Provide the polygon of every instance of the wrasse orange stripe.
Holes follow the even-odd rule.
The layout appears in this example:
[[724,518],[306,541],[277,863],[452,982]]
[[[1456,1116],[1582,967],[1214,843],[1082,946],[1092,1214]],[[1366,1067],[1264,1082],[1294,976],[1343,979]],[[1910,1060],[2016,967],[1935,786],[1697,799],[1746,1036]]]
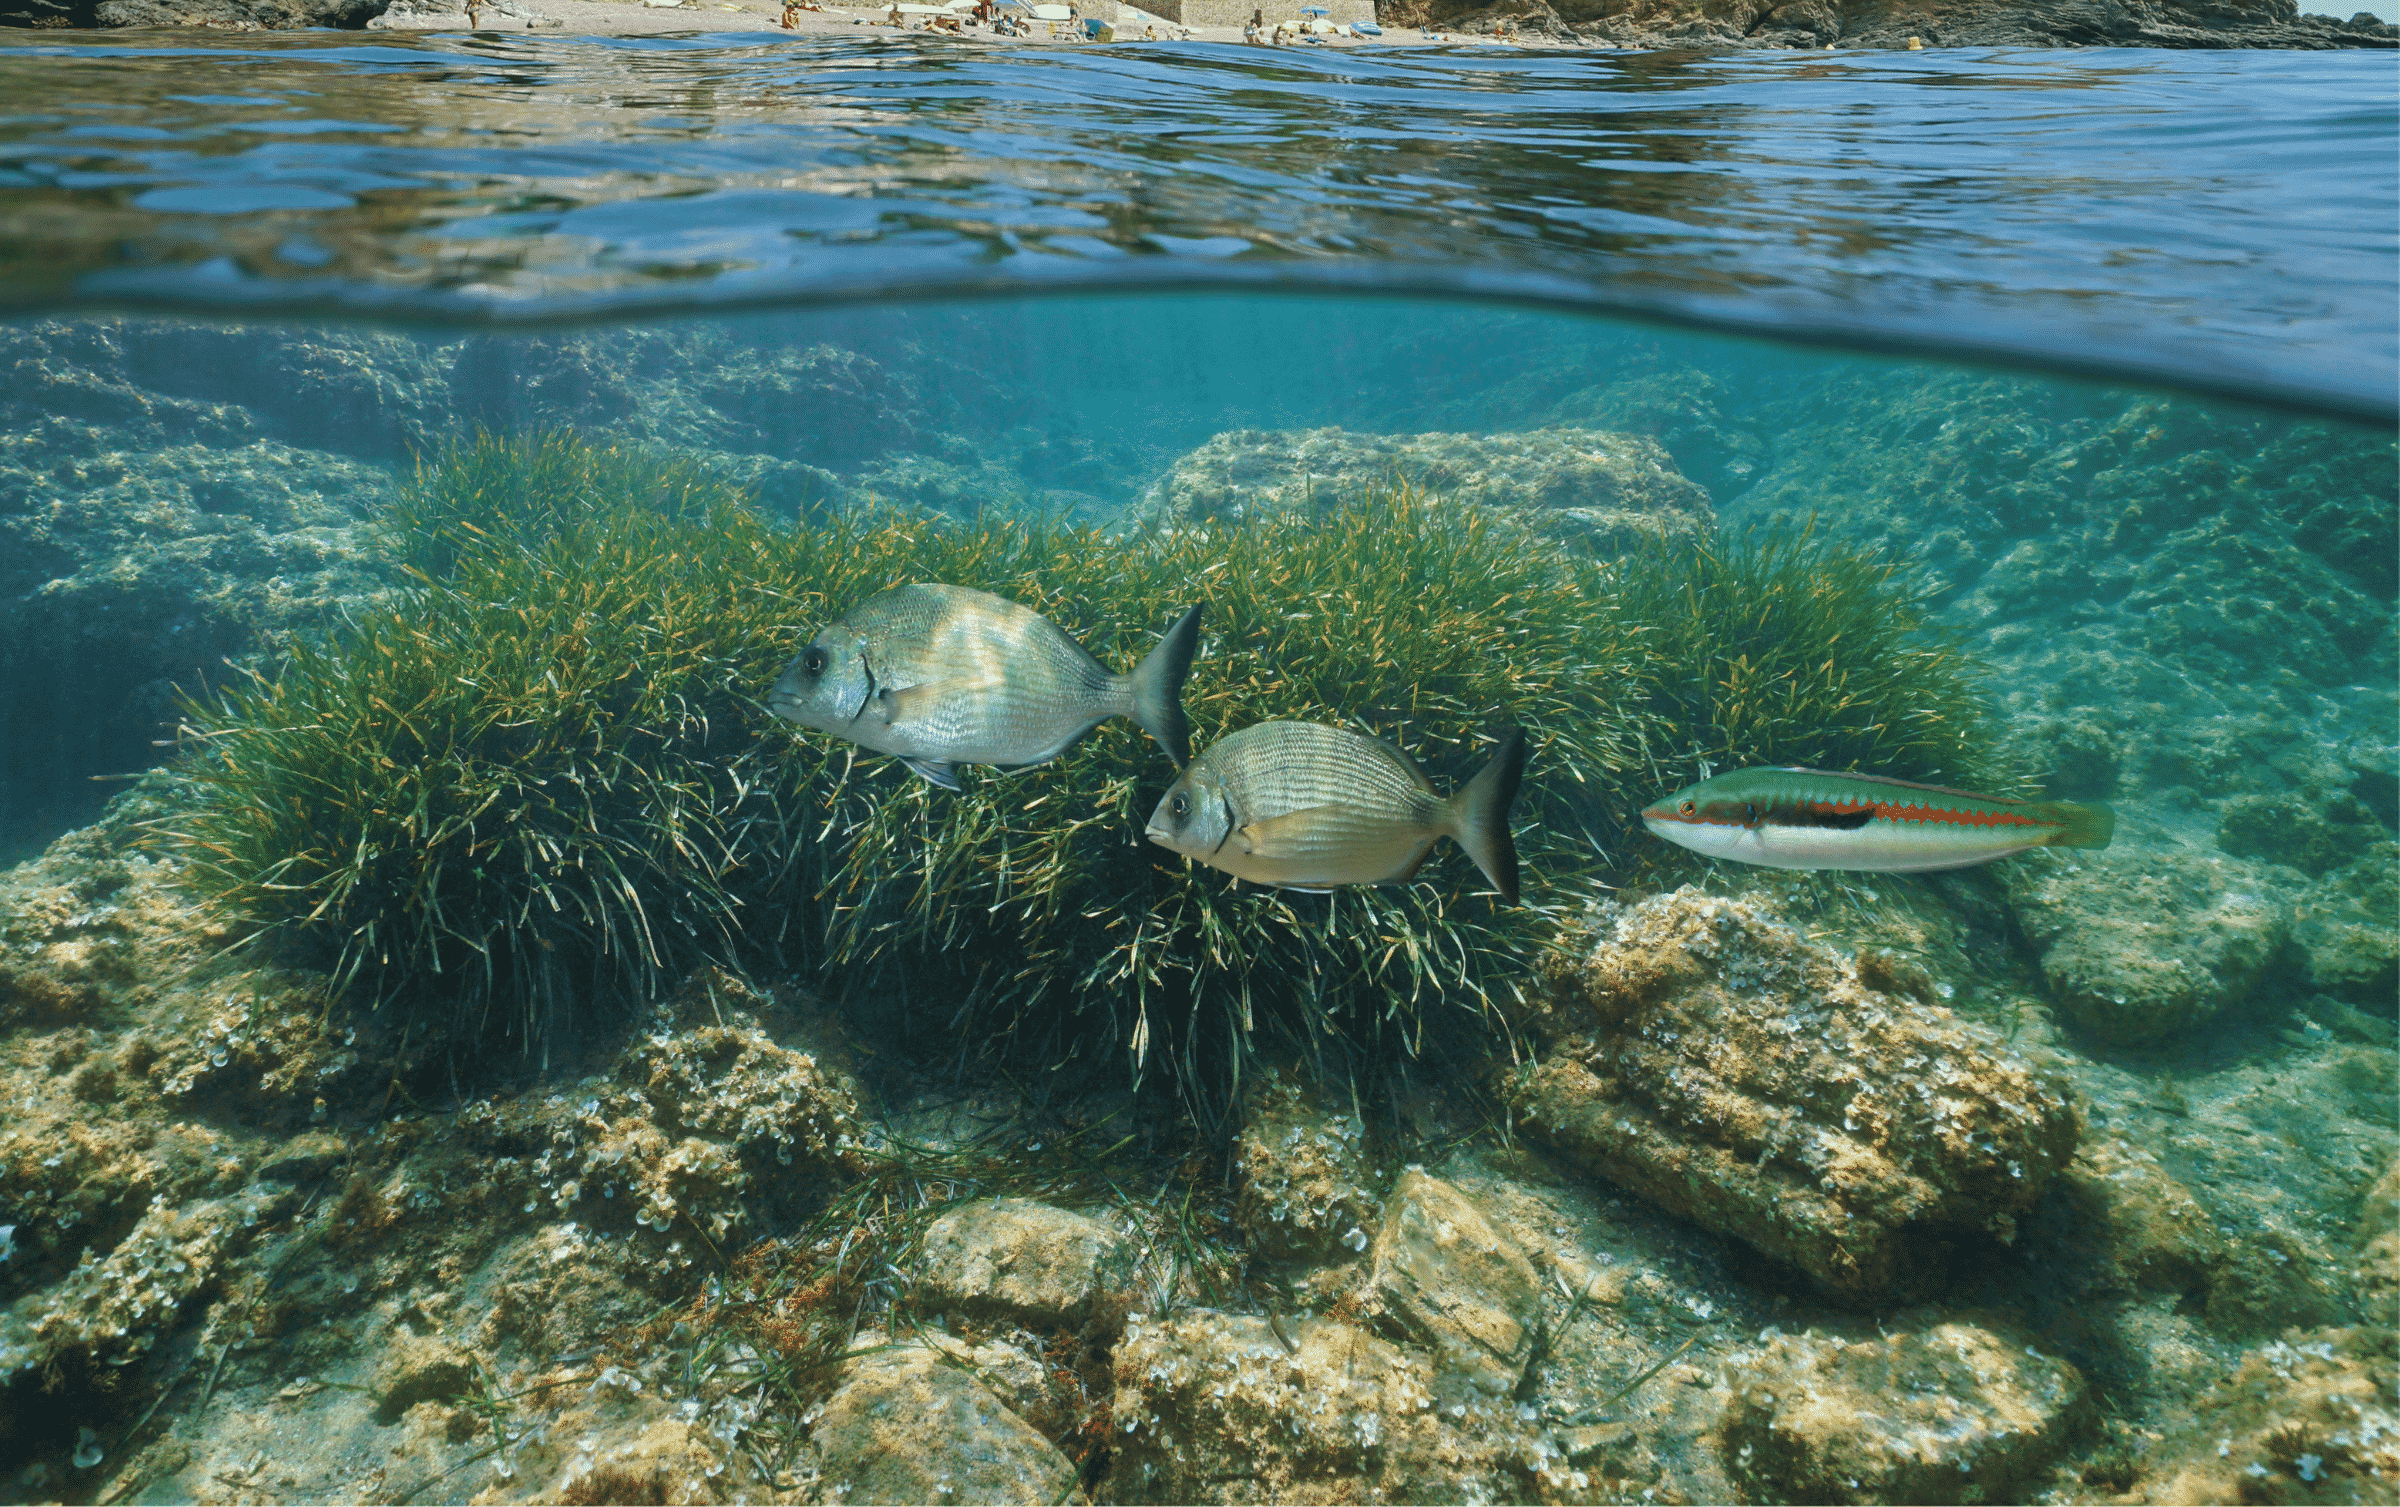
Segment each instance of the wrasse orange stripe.
[[[2056,825],[2021,813],[2006,811],[1985,811],[1887,803],[1871,803],[1877,817],[1896,821],[1943,822],[1975,827]],[[1847,814],[1868,807],[1866,802],[1827,802],[1812,804],[1837,814]]]

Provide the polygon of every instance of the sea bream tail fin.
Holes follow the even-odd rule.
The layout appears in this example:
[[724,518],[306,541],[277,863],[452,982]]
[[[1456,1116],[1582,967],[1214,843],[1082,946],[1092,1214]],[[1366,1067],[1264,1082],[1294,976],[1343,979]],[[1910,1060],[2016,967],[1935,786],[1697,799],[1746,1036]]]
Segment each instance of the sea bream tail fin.
[[1129,676],[1133,719],[1168,752],[1178,770],[1189,764],[1191,756],[1189,724],[1180,702],[1181,692],[1196,654],[1203,606],[1195,603]]
[[1518,861],[1508,823],[1510,810],[1520,786],[1525,758],[1523,730],[1509,729],[1489,764],[1448,800],[1455,823],[1453,835],[1502,897],[1513,905],[1519,898]]
[[2038,809],[2044,818],[2060,824],[2059,832],[2047,839],[2046,846],[2104,850],[2111,844],[2115,822],[2114,810],[2104,802],[2083,803],[2059,801],[2039,803]]

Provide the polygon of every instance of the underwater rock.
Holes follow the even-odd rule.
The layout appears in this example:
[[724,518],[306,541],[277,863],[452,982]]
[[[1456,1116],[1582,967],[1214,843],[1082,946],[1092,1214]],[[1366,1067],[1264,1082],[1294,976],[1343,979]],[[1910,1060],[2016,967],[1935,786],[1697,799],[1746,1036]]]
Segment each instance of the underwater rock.
[[1505,1394],[1523,1371],[1541,1309],[1541,1284],[1532,1266],[1518,1245],[1494,1229],[1474,1203],[1450,1183],[1413,1169],[1404,1172],[1389,1198],[1373,1248],[1363,1297],[1388,1325],[1439,1356],[1446,1367],[1470,1378],[1486,1393]]
[[[967,1369],[1008,1408],[1047,1438],[1062,1439],[1075,1431],[1085,1416],[1085,1401],[1073,1372],[1048,1366],[1039,1351],[998,1339],[976,1343],[938,1329],[920,1329],[916,1338]],[[1030,1344],[1034,1337],[1020,1334]]]
[[1548,413],[1546,427],[1568,427],[1647,437],[1658,441],[1682,472],[1717,498],[1730,498],[1746,488],[1768,454],[1765,442],[1747,424],[1742,397],[1711,373],[1688,370],[1619,377],[1562,398]]
[[[2388,1025],[2400,996],[2400,885],[2400,846],[2378,834],[2354,861],[2330,873],[2299,897],[2291,934],[2292,947],[2298,953],[2302,980],[2311,988],[2333,999],[2363,1007]],[[2373,1038],[2388,1045],[2393,1033],[2380,1029]]]
[[2007,867],[2000,877],[2049,988],[2065,1016],[2104,1041],[2124,1043],[2152,1040],[2194,1028],[2247,1001],[2288,937],[2292,917],[2288,899],[2261,866],[2182,849],[2154,848],[2101,861],[2034,855]]
[[375,466],[256,439],[232,448],[182,445],[151,451],[47,448],[24,436],[0,443],[0,833],[52,805],[69,825],[96,815],[100,790],[88,777],[136,772],[158,761],[176,729],[175,687],[196,693],[232,674],[223,661],[270,647],[393,585],[397,575],[375,554],[360,517],[390,486]]
[[1529,1465],[1548,1447],[1519,1419],[1514,1404],[1453,1391],[1441,1380],[1434,1362],[1333,1318],[1267,1318],[1192,1308],[1155,1323],[1134,1318],[1115,1352],[1115,1454],[1102,1496],[1133,1502],[1215,1503],[1296,1500],[1517,1500],[1531,1483]]
[[[439,347],[408,335],[337,324],[305,326],[103,316],[25,321],[0,328],[0,426],[20,453],[151,452],[193,443],[237,449],[258,440],[367,460],[403,462],[455,422],[445,381],[448,359]],[[219,6],[243,10],[374,7],[382,0],[164,0],[163,8]],[[162,3],[158,0],[96,0],[102,9]],[[95,0],[65,0],[65,4],[91,6]]]
[[2354,1232],[2359,1258],[2357,1288],[2371,1322],[2389,1328],[2400,1328],[2400,1158],[2393,1159],[2363,1199]]
[[2389,1503],[2400,1475],[2400,1360],[2393,1331],[2382,1325],[2349,1329],[2294,1330],[2251,1351],[2212,1390],[2200,1395],[2180,1426],[2142,1452],[2141,1500],[2179,1504],[2305,1502],[2316,1503]]
[[2235,1339],[2256,1339],[2299,1327],[2327,1325],[2343,1317],[2344,1302],[2332,1288],[2342,1280],[2337,1269],[2320,1264],[2321,1251],[2281,1230],[2269,1227],[2242,1231],[2226,1242],[2224,1257],[2212,1272],[2201,1312],[2210,1330]]
[[1821,1503],[1903,1502],[1945,1503],[2019,1500],[2009,1492],[2061,1451],[2086,1389],[2077,1369],[2020,1341],[1971,1324],[1952,1320],[1864,1339],[1777,1336],[1731,1372],[1734,1394],[1722,1427],[1726,1466],[1749,1498]]
[[2079,1119],[2059,1090],[1987,1032],[1938,1007],[1892,999],[1863,984],[1858,963],[1812,944],[1750,903],[1709,897],[1689,887],[1636,905],[1599,908],[1589,953],[1557,953],[1544,969],[1547,998],[1531,1023],[1550,1043],[1544,1059],[1508,1086],[1522,1128],[1581,1167],[1807,1271],[1835,1295],[1853,1303],[1916,1287],[1936,1276],[1943,1241],[2012,1239],[2016,1220],[2075,1151]]
[[1045,1326],[1107,1319],[1111,1302],[1131,1276],[1132,1250],[1124,1235],[1095,1219],[1022,1198],[997,1198],[970,1203],[944,1212],[927,1230],[923,1243],[926,1261],[925,1292],[928,1301],[972,1314],[1003,1317],[1020,1323]]
[[[170,1205],[160,1194],[104,1255],[95,1257],[92,1247],[63,1277],[0,1312],[0,1381],[11,1380],[13,1372],[73,1364],[79,1369],[134,1365],[182,1323],[199,1316],[231,1263],[251,1246],[257,1223],[288,1213],[296,1198],[286,1189]],[[14,1135],[0,1145],[0,1155],[30,1163],[38,1146],[70,1144],[50,1126],[54,1138],[40,1142]],[[23,1202],[7,1199],[21,1237],[41,1232],[34,1221],[50,1211],[39,1199]]]
[[804,1030],[777,1001],[721,975],[698,976],[647,1023],[598,1048],[589,1076],[462,1103],[450,1114],[380,1114],[387,1085],[403,1080],[428,1099],[454,1091],[445,1068],[395,1054],[396,1021],[365,1011],[328,1023],[323,976],[220,959],[227,932],[176,889],[177,866],[138,851],[143,822],[175,809],[175,777],[156,771],[110,805],[109,818],[0,878],[0,1100],[0,1223],[11,1227],[0,1269],[0,1416],[58,1377],[70,1388],[150,1385],[145,1370],[196,1337],[225,1359],[225,1385],[255,1385],[269,1366],[338,1379],[347,1397],[383,1396],[381,1303],[446,1301],[478,1273],[476,1317],[440,1327],[444,1338],[491,1360],[507,1345],[554,1355],[653,1316],[717,1239],[813,1206],[854,1142],[853,1095],[836,1071],[788,1044]]
[[2226,1258],[2226,1244],[2213,1218],[2186,1186],[2166,1171],[2156,1153],[2114,1139],[2085,1145],[2059,1177],[2061,1195],[2086,1213],[2095,1236],[2089,1242],[2097,1256],[2108,1264],[2111,1285],[2137,1290],[2188,1293],[2203,1290]]
[[1141,507],[1161,523],[1202,525],[1217,519],[1238,520],[1260,510],[1324,505],[1404,477],[1438,498],[1519,510],[1539,529],[1599,553],[1615,553],[1644,542],[1696,539],[1710,531],[1715,515],[1706,491],[1680,473],[1661,445],[1647,437],[1577,429],[1553,429],[1507,434],[1364,435],[1330,428],[1304,431],[1227,430],[1178,460],[1143,496]]
[[[1051,1503],[1065,1500],[1078,1479],[1074,1463],[972,1377],[929,1348],[906,1346],[854,1360],[813,1427],[828,1501],[871,1503]],[[868,1331],[854,1342],[860,1349],[882,1344],[881,1336]]]
[[2333,793],[2245,795],[2228,802],[2220,818],[2217,835],[2219,849],[2235,857],[2258,858],[2295,868],[2315,878],[2353,862],[2365,851],[2387,840],[2381,823],[2360,799],[2345,790]]
[[1237,1190],[1233,1217],[1252,1249],[1265,1257],[1313,1259],[1364,1251],[1377,1220],[1378,1206],[1364,1149],[1364,1126],[1355,1115],[1328,1114],[1311,1091],[1272,1068],[1251,1085],[1243,1104],[1242,1125],[1232,1153],[1232,1180]]
[[469,1392],[477,1381],[475,1356],[461,1346],[396,1326],[384,1341],[384,1354],[376,1369],[373,1391],[384,1421],[394,1421],[422,1402],[449,1402]]

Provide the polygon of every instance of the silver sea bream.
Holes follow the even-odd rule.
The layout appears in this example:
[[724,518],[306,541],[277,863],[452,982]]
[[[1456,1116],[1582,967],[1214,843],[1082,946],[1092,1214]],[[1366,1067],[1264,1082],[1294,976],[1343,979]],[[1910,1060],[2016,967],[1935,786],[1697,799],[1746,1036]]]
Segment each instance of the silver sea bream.
[[1220,741],[1194,760],[1161,800],[1146,828],[1149,840],[1241,878],[1264,884],[1319,890],[1341,885],[1402,883],[1413,877],[1440,836],[1457,840],[1500,894],[1512,904],[1518,897],[1517,862],[1507,818],[1523,773],[1523,733],[1511,729],[1486,767],[1451,797],[1440,797],[1412,759],[1384,740],[1325,725],[1276,721],[1248,727]]
[[1114,674],[1048,619],[1013,601],[969,587],[919,582],[890,589],[857,604],[824,628],[786,668],[767,698],[776,716],[898,757],[929,782],[956,791],[959,763],[1019,767],[1054,759],[1103,719],[1130,716],[1157,740],[1179,767],[1189,760],[1189,732],[1179,697],[1197,647],[1201,607],[1191,607],[1132,673]]

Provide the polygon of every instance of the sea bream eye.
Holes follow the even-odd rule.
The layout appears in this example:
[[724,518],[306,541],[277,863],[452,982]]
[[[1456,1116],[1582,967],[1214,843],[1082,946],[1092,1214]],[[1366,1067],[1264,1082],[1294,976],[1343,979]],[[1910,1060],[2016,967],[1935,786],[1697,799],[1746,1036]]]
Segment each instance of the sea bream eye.
[[813,676],[821,675],[827,666],[829,657],[824,649],[817,647],[811,647],[801,656],[801,667],[804,673]]
[[1189,814],[1191,804],[1188,795],[1182,793],[1178,793],[1172,797],[1170,804],[1170,811],[1176,818],[1183,818]]

